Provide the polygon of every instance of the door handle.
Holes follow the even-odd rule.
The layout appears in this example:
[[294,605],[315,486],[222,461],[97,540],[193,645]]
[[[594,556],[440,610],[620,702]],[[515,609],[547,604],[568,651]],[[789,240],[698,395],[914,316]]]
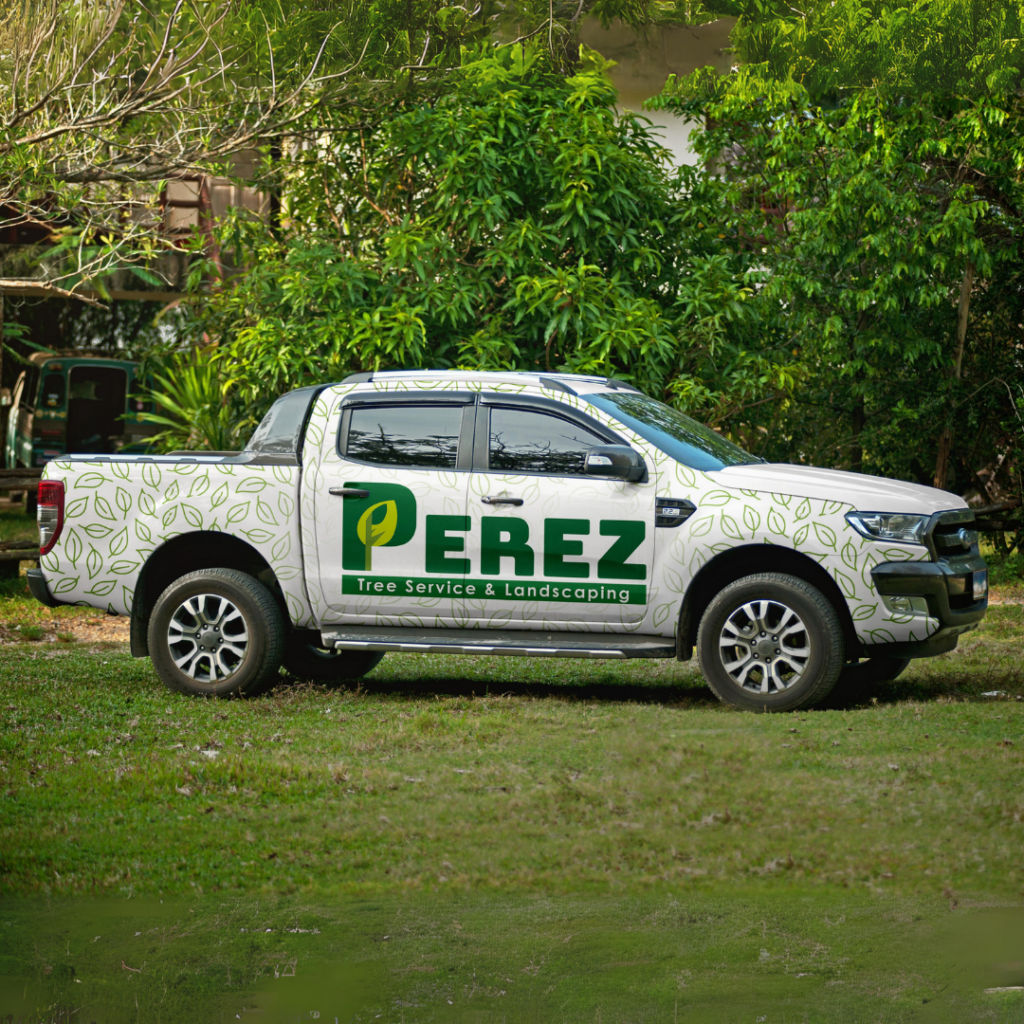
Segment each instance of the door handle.
[[522,498],[508,497],[485,496],[481,499],[483,503],[491,505],[506,504],[517,506],[522,506],[524,502]]
[[364,489],[345,487],[330,487],[328,493],[334,496],[340,496],[344,498],[367,498],[369,495],[369,491]]

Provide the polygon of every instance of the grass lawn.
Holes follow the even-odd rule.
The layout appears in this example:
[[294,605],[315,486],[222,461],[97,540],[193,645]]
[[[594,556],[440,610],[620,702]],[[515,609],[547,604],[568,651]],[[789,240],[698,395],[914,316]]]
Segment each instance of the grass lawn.
[[[135,1020],[137,999],[151,1019],[233,1019],[245,1004],[293,1020],[299,1011],[386,1020],[582,1020],[863,1021],[1024,1019],[1024,992],[984,992],[1024,984],[1024,667],[1024,606],[999,603],[954,654],[916,663],[863,707],[760,717],[721,707],[690,665],[391,654],[354,690],[283,685],[263,698],[207,702],[169,693],[123,643],[75,641],[75,632],[111,620],[83,609],[47,609],[28,600],[23,579],[0,589],[0,1015],[45,1005],[102,1007],[87,1019]],[[296,961],[307,981],[288,990]]]

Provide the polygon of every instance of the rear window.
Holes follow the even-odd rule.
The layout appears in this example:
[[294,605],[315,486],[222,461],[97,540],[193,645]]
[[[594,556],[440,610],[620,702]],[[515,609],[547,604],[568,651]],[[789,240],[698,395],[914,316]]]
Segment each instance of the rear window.
[[48,373],[43,380],[40,395],[40,406],[41,410],[57,409],[63,406],[65,401],[66,381],[63,373]]

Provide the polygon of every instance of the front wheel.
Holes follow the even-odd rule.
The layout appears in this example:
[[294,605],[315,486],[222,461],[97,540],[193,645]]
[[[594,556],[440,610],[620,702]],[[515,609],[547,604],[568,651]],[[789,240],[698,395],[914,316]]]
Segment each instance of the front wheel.
[[337,650],[322,647],[319,634],[306,632],[296,632],[289,637],[284,658],[285,669],[292,676],[303,681],[323,683],[329,686],[338,685],[361,676],[372,670],[384,658],[384,652]]
[[273,683],[278,673],[285,650],[286,630],[280,609],[269,590],[255,578],[236,570],[217,568],[188,573],[169,585],[158,598],[149,621],[148,640],[151,659],[159,677],[172,690],[188,694],[223,697],[234,694],[253,694]]
[[725,587],[710,603],[701,620],[697,642],[699,664],[706,681],[719,699],[742,709],[757,711],[792,711],[821,702],[838,680],[844,662],[844,639],[841,625],[834,607],[822,593],[804,580],[781,573],[761,573],[744,577]]

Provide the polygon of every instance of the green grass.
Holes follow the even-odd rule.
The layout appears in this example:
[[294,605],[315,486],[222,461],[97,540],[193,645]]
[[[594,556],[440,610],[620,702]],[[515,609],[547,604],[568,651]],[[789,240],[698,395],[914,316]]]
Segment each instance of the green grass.
[[[86,609],[47,609],[28,600],[23,579],[0,584],[0,1014],[88,1007],[72,1020],[219,1020],[258,1006],[274,1020],[309,1012],[386,1021],[778,1021],[1022,1020],[1022,993],[984,993],[984,987],[1024,984],[1023,919],[1024,606],[1003,603],[950,655],[919,662],[860,707],[785,716],[746,715],[718,705],[691,665],[389,655],[358,687],[345,691],[286,685],[252,700],[202,701],[169,693],[122,645],[27,641],[25,628],[64,633]],[[295,959],[302,984],[272,974]]]

